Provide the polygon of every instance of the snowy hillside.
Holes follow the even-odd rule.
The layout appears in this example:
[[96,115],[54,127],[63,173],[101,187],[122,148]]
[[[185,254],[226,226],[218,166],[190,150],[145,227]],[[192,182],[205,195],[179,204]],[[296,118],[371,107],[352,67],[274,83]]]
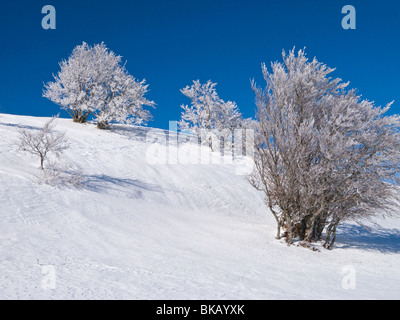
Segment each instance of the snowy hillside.
[[[263,196],[249,185],[243,176],[235,174],[243,162],[232,164],[153,164],[148,155],[154,136],[163,137],[165,131],[152,129],[152,139],[146,138],[150,128],[122,128],[111,131],[100,131],[93,125],[80,125],[66,119],[59,119],[57,130],[65,131],[71,146],[62,157],[63,161],[76,167],[82,174],[83,184],[81,189],[70,187],[57,188],[36,182],[34,176],[39,173],[39,160],[17,150],[18,129],[34,130],[43,126],[47,119],[0,114],[0,299],[400,299],[400,218],[379,220],[371,233],[357,225],[346,225],[339,229],[336,248],[332,251],[315,252],[294,246],[290,247],[275,239],[275,222],[263,203]],[[187,162],[193,161],[193,153],[184,156]],[[195,150],[195,145],[191,145],[186,150]]]

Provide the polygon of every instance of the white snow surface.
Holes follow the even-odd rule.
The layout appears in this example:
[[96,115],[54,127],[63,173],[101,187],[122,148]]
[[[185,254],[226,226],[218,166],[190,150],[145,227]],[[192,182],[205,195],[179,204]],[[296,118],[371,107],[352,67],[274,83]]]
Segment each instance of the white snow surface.
[[[146,156],[149,148],[154,146],[146,136],[150,129],[155,136],[163,137],[165,130],[134,127],[118,128],[112,131],[100,131],[92,124],[77,124],[68,119],[58,119],[56,130],[65,131],[71,145],[62,157],[61,161],[73,165],[82,173],[83,185],[79,189],[67,186],[57,187],[37,183],[34,176],[39,174],[39,159],[17,150],[18,129],[37,130],[49,119],[0,114],[0,299],[165,299],[169,300],[182,299],[220,300],[233,299],[400,299],[400,217],[377,218],[370,231],[352,223],[340,227],[335,250],[316,252],[300,247],[286,245],[275,238],[276,230],[275,221],[263,202],[263,195],[250,186],[244,177],[235,173],[241,161],[230,164],[153,164]],[[193,153],[196,146],[188,144],[186,150]],[[185,154],[182,159],[193,160],[193,155]]]

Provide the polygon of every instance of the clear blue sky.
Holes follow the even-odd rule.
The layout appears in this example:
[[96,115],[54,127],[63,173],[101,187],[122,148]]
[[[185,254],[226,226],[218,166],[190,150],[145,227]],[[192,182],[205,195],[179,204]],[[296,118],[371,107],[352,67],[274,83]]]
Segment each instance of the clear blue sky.
[[[0,113],[7,113],[38,116],[51,116],[59,112],[59,107],[41,96],[44,83],[52,80],[52,74],[59,71],[58,63],[69,55],[74,47],[84,41],[90,44],[105,42],[107,46],[126,60],[129,72],[140,80],[145,78],[150,85],[147,97],[157,103],[157,108],[153,113],[155,120],[148,125],[167,129],[169,120],[179,120],[181,111],[180,105],[190,101],[178,91],[198,78],[204,82],[210,79],[218,83],[217,90],[222,99],[236,101],[243,114],[247,117],[254,116],[254,98],[249,79],[254,78],[262,86],[261,63],[280,60],[282,49],[301,48],[306,47],[307,54],[337,69],[334,75],[348,81],[367,99],[375,101],[379,106],[396,99],[390,113],[400,113],[400,2],[395,0],[322,0],[153,0],[139,1],[65,0],[0,0]],[[343,5],[352,4],[357,10],[357,30],[344,30],[341,25]],[[57,30],[42,30],[42,7],[48,3],[57,9]],[[61,117],[67,117],[67,113],[61,113]]]

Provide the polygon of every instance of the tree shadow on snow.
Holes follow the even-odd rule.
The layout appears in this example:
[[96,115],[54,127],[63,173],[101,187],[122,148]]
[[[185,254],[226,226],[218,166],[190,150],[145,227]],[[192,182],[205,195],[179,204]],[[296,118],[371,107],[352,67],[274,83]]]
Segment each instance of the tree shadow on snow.
[[127,138],[130,140],[140,141],[145,142],[148,137],[149,133],[152,129],[153,128],[143,127],[138,127],[140,126],[134,127],[133,126],[127,127],[121,126],[117,126],[113,128],[112,127],[111,131]]
[[342,225],[338,231],[337,239],[338,241],[337,246],[344,249],[347,248],[357,248],[369,251],[378,251],[384,253],[400,253],[400,230],[396,229],[391,229],[379,228],[371,230],[358,225]]
[[12,127],[20,129],[31,130],[42,130],[42,128],[31,126],[24,125],[11,123],[4,123],[0,122],[0,126],[5,126]]
[[117,126],[113,128],[112,127],[111,131],[127,138],[130,140],[145,142],[152,143],[157,142],[165,143],[169,140],[171,135],[173,140],[176,141],[177,132],[171,132],[167,130],[161,129],[156,129],[147,127],[143,127],[135,126],[137,127],[129,126],[126,127],[122,126]]
[[132,198],[143,198],[143,190],[151,191],[156,192],[160,192],[160,188],[156,185],[152,185],[139,180],[131,179],[117,178],[105,175],[89,175],[84,177],[83,188],[94,192],[111,194],[114,192],[120,193],[121,192],[127,194]]

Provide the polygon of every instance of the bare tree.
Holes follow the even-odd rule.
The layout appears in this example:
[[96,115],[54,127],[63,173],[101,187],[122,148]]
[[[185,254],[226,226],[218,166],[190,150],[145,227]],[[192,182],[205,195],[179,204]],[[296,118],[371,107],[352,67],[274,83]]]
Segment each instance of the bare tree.
[[19,149],[30,153],[40,158],[40,166],[43,171],[44,169],[44,163],[49,153],[52,153],[58,156],[69,147],[67,140],[65,136],[65,132],[55,132],[54,129],[56,125],[55,121],[59,117],[55,116],[47,122],[45,124],[43,128],[37,132],[34,132],[26,130],[20,130],[19,143]]
[[307,244],[322,239],[325,230],[325,247],[332,248],[335,243],[337,226],[344,221],[366,219],[379,212],[386,213],[393,212],[393,198],[399,195],[394,182],[398,181],[398,174],[400,170],[400,116],[385,116],[390,107],[390,103],[386,108],[376,107],[372,102],[360,99],[355,90],[346,90],[348,83],[328,77],[334,70],[314,59],[310,62],[302,49],[296,55],[293,49],[289,54],[283,53],[283,62],[272,63],[272,74],[263,64],[263,74],[267,84],[265,89],[258,88],[254,82],[252,86],[256,96],[258,127],[256,131],[256,140],[255,169],[249,179],[253,186],[265,192],[267,205],[277,221],[277,237],[280,238],[281,227],[285,229],[285,239],[290,245],[296,236]]

